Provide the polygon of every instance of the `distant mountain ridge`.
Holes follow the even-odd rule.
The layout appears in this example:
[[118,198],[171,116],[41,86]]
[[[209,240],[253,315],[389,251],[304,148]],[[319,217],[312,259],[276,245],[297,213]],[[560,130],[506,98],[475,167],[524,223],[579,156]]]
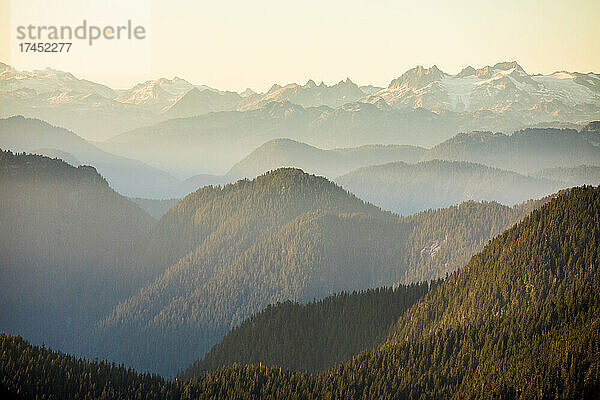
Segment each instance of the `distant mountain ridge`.
[[421,160],[458,160],[479,163],[502,169],[515,171],[526,174],[536,172],[542,169],[558,166],[573,167],[583,164],[594,165],[600,165],[600,134],[585,127],[580,131],[569,129],[549,129],[529,128],[507,135],[501,133],[481,132],[462,133],[435,146],[426,152]]
[[596,186],[600,185],[600,166],[581,165],[574,167],[562,167],[546,168],[531,175],[536,177],[553,180],[559,182],[563,182],[571,186],[576,186],[589,185]]
[[67,153],[65,162],[74,159],[79,163],[91,164],[109,181],[113,188],[124,195],[135,196],[161,196],[166,188],[178,185],[179,181],[167,173],[136,160],[115,155],[102,150],[70,131],[63,128],[56,127],[39,120],[18,116],[0,120],[0,148],[17,152],[39,152],[39,149],[49,149],[49,151],[41,151],[46,155],[59,156],[63,153]]
[[382,145],[367,145],[355,148],[324,150],[289,139],[274,139],[263,144],[235,165],[231,169],[226,175],[233,178],[253,178],[268,171],[283,167],[293,167],[302,169],[306,172],[332,178],[360,167],[400,160],[411,163],[417,162],[427,150],[418,146]]
[[[205,187],[189,195],[170,209],[153,228],[146,241],[139,247],[137,263],[156,277],[149,285],[118,305],[91,333],[90,351],[112,359],[118,359],[144,369],[173,374],[221,339],[230,328],[271,303],[286,300],[305,302],[344,290],[357,290],[437,278],[457,268],[492,236],[498,233],[546,200],[510,208],[496,203],[464,203],[459,206],[419,214],[401,219],[360,200],[324,178],[310,175],[296,169],[282,168],[258,177],[252,181],[244,180],[221,187]],[[160,354],[149,350],[158,347],[164,350]]]
[[283,138],[291,139],[324,149],[344,148],[375,144],[407,144],[415,146],[432,146],[454,135],[465,124],[471,124],[467,118],[451,112],[438,114],[422,109],[408,111],[394,110],[382,101],[374,104],[358,102],[349,103],[335,109],[325,106],[305,108],[287,101],[279,102],[273,101],[260,108],[243,112],[237,111],[226,111],[206,114],[188,118],[170,120],[124,133],[98,144],[104,150],[130,158],[135,158],[179,176],[190,176],[199,172],[222,176],[236,163],[269,140]]
[[291,84],[282,87],[275,84],[265,95],[257,94],[245,98],[237,107],[240,111],[259,108],[272,101],[288,101],[306,107],[316,107],[324,105],[335,108],[347,103],[357,101],[365,96],[365,92],[348,78],[344,81],[341,81],[334,85],[328,86],[322,82],[318,86],[313,80],[309,80],[305,85]]
[[510,206],[527,200],[541,198],[566,187],[567,184],[546,179],[526,176],[512,172],[463,161],[444,161],[435,159],[412,164],[397,162],[361,168],[336,178],[335,182],[364,200],[390,211],[403,215],[409,215],[432,208],[442,208],[469,200],[482,201],[495,201]]
[[392,81],[387,88],[371,95],[368,101],[382,99],[395,108],[409,108],[424,107],[428,109],[440,109],[459,112],[466,111],[473,112],[481,110],[489,110],[499,114],[521,114],[521,118],[529,123],[537,122],[543,114],[559,120],[575,120],[580,116],[588,114],[590,106],[594,110],[590,116],[594,119],[598,118],[600,102],[600,75],[593,73],[556,72],[549,75],[529,75],[516,61],[499,63],[481,68],[466,67],[458,75],[450,75],[443,72],[435,65],[430,68],[415,67]]
[[189,117],[212,112],[232,110],[238,104],[242,97],[234,92],[216,92],[209,90],[199,90],[196,86],[187,91],[180,93],[178,97],[162,111],[162,116],[169,119]]
[[600,282],[598,271],[600,194],[598,188],[583,187],[563,192],[519,223],[491,241],[460,270],[451,275],[400,316],[384,344],[355,356],[349,361],[319,373],[294,372],[275,366],[236,364],[217,370],[193,382],[168,381],[146,374],[142,375],[113,364],[87,361],[32,346],[20,337],[0,334],[0,382],[7,392],[22,394],[28,397],[69,398],[73,397],[106,398],[108,392],[113,398],[185,399],[275,398],[279,399],[366,398],[538,398],[594,398],[599,384],[597,349],[600,329],[598,301]]
[[245,111],[259,109],[274,101],[281,102],[289,101],[304,107],[325,107],[337,108],[353,102],[379,103],[381,107],[389,107],[403,111],[422,108],[439,113],[443,111],[464,114],[465,120],[471,122],[462,130],[483,129],[505,131],[542,122],[580,122],[600,119],[600,74],[559,71],[549,75],[530,75],[514,60],[480,68],[466,67],[458,75],[449,75],[435,66],[428,68],[418,66],[405,72],[383,89],[372,85],[358,86],[348,78],[333,85],[317,84],[311,79],[305,84],[273,85],[267,93],[248,91],[241,93],[222,91],[203,85],[195,85],[181,78],[161,78],[140,83],[128,89],[119,90],[78,78],[69,73],[50,69],[28,71],[19,71],[7,65],[0,72],[0,118],[19,114],[42,119],[67,128],[88,139],[105,140],[117,134],[172,118],[195,116],[217,111]]

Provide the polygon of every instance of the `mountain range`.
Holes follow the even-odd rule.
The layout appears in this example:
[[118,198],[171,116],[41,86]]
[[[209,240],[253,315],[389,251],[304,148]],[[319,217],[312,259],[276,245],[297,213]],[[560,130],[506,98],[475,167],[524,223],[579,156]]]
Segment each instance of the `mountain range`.
[[[509,135],[487,132],[460,134],[429,149],[406,145],[365,145],[357,147],[326,150],[290,139],[272,139],[260,144],[244,157],[232,150],[223,144],[229,142],[244,146],[241,136],[255,144],[267,131],[276,137],[283,126],[301,130],[295,126],[305,124],[311,113],[301,107],[288,104],[292,109],[297,108],[298,115],[286,114],[276,128],[269,122],[261,126],[266,109],[250,111],[255,114],[251,123],[245,113],[233,112],[232,116],[215,113],[189,119],[167,121],[151,130],[147,128],[118,137],[104,144],[91,143],[69,131],[39,120],[20,117],[0,118],[0,147],[18,152],[26,151],[64,160],[75,166],[86,164],[94,166],[116,191],[131,197],[153,199],[181,198],[203,186],[232,183],[241,178],[253,178],[265,172],[282,167],[296,167],[333,179],[343,179],[340,175],[361,173],[354,170],[397,161],[413,164],[423,160],[467,161],[501,169],[506,178],[504,187],[494,189],[486,178],[489,174],[482,169],[475,175],[463,176],[461,186],[446,173],[458,170],[450,168],[441,175],[433,172],[434,163],[420,164],[422,180],[418,182],[407,174],[418,185],[425,182],[435,191],[414,198],[411,205],[398,199],[403,193],[416,195],[415,190],[398,190],[391,196],[378,190],[365,190],[356,185],[347,187],[383,208],[404,214],[423,210],[432,207],[446,206],[470,199],[488,199],[510,204],[551,193],[559,188],[598,182],[593,166],[600,166],[600,132],[596,124],[591,123],[577,131],[572,129],[530,128]],[[585,172],[580,168],[577,179],[546,171],[547,176],[540,175],[542,170],[555,167],[573,168],[589,165]],[[211,139],[212,126],[223,122],[232,127],[231,138]],[[525,175],[519,178],[521,183],[545,180],[517,192],[506,189],[517,176],[514,172]],[[195,172],[216,165],[230,166],[225,174],[199,174]],[[388,175],[385,185],[400,187],[408,183],[398,177],[394,180]],[[134,151],[124,157],[112,154],[115,148],[129,148]],[[156,166],[177,172],[188,179],[177,178]],[[382,167],[365,170],[378,176],[383,171]],[[254,126],[256,138],[244,130],[245,126]],[[191,142],[205,148],[205,158]],[[268,109],[273,114],[284,111],[277,106]],[[156,165],[151,166],[132,157],[146,159]],[[210,141],[224,153],[215,152]],[[464,192],[458,195],[459,185]],[[231,123],[236,119],[243,124]]]
[[587,187],[574,189],[559,196],[492,241],[463,268],[452,275],[405,312],[392,327],[387,340],[374,350],[367,350],[349,361],[318,374],[297,373],[276,367],[236,364],[208,375],[187,389],[199,397],[230,398],[240,396],[255,398],[352,398],[535,398],[539,397],[594,398],[600,381],[598,373],[599,311],[597,294],[600,289],[598,232],[599,228],[600,189]]
[[457,268],[494,235],[500,232],[546,200],[521,205],[511,208],[495,203],[465,203],[459,206],[419,214],[403,219],[365,203],[324,178],[310,175],[296,169],[278,169],[250,181],[244,180],[221,187],[205,187],[189,195],[166,213],[136,250],[138,267],[150,272],[157,278],[129,298],[124,300],[91,331],[91,349],[86,350],[110,359],[118,359],[142,369],[171,375],[191,361],[194,354],[202,354],[247,317],[272,303],[287,300],[305,302],[344,290],[355,290],[435,279]]
[[328,86],[322,82],[318,85],[311,79],[305,85],[291,84],[282,87],[276,84],[272,86],[268,92],[264,94],[257,93],[247,97],[236,107],[241,111],[260,108],[265,105],[273,101],[287,101],[305,107],[311,107],[326,106],[334,108],[344,104],[354,102],[364,97],[366,93],[348,78],[344,81],[341,81],[334,85]]
[[[421,108],[441,115],[446,113],[459,122],[460,129],[451,133],[480,129],[507,132],[529,125],[553,121],[579,123],[600,119],[600,75],[591,72],[585,73],[560,71],[548,75],[528,74],[516,61],[477,68],[468,66],[455,76],[445,73],[435,66],[428,68],[417,66],[391,81],[386,89],[371,85],[358,86],[349,79],[330,86],[310,80],[304,85],[293,83],[282,86],[275,83],[267,93],[257,93],[250,90],[240,93],[217,90],[204,85],[194,85],[181,78],[161,78],[140,83],[129,89],[115,89],[76,77],[69,73],[52,69],[20,71],[0,62],[0,117],[19,115],[38,118],[68,129],[89,140],[105,140],[124,132],[172,118],[189,117],[220,111],[248,111],[262,108],[273,102],[287,102],[307,108],[314,107],[338,108],[355,102],[376,104],[379,108],[409,111]],[[345,147],[358,145],[347,140],[343,143],[338,141],[332,147]],[[414,141],[401,144],[434,145],[435,141]],[[392,145],[401,142],[384,142]],[[396,130],[407,129],[401,125]],[[314,145],[322,144],[313,140]]]
[[596,130],[597,125],[591,124],[578,131],[572,129],[530,128],[515,132],[511,136],[500,133],[480,132],[462,133],[433,147],[423,156],[422,160],[432,160],[467,161],[479,163],[498,168],[527,174],[536,172],[540,170],[559,166],[566,167],[576,167],[584,164],[591,165],[600,165],[600,129]]
[[557,120],[580,120],[582,116],[589,115],[590,108],[594,109],[593,114],[597,119],[600,96],[600,75],[593,73],[576,73],[561,71],[549,75],[529,74],[515,61],[501,63],[476,69],[470,66],[466,67],[456,75],[450,75],[433,66],[429,68],[418,66],[406,72],[396,79],[392,80],[388,87],[371,95],[369,101],[383,99],[394,108],[412,108],[420,107],[460,112],[464,111],[473,112],[484,110],[489,110],[499,114],[514,115],[525,123],[532,123],[548,117]]
[[169,188],[177,187],[181,182],[169,174],[135,159],[131,159],[115,155],[102,150],[70,131],[63,128],[53,126],[43,121],[18,116],[0,119],[0,148],[17,152],[30,152],[60,158],[75,165],[86,164],[95,167],[109,182],[112,187],[120,193],[129,196],[155,197],[162,198]]
[[[576,162],[573,156],[583,144],[592,143],[595,147],[581,154],[584,158],[572,166],[588,163],[599,142],[597,132],[583,124],[578,129],[532,128],[516,131],[521,133],[511,135],[486,131],[473,131],[468,128],[473,125],[466,115],[448,111],[437,113],[420,108],[413,110],[394,110],[382,102],[373,104],[356,102],[333,109],[324,106],[306,108],[287,102],[272,102],[261,108],[244,112],[235,111],[212,113],[190,118],[171,120],[125,133],[98,144],[104,150],[130,158],[138,159],[178,176],[189,176],[201,172],[222,176],[236,163],[269,140],[285,138],[327,150],[378,144],[395,144],[433,147],[422,160],[441,159],[472,161],[506,169],[516,170],[509,164],[492,164],[495,160],[491,154],[478,156],[469,153],[493,139],[497,141],[514,142],[511,146],[521,146],[520,154],[513,157],[527,157],[529,147],[538,141],[548,142],[546,145],[563,148],[551,150],[563,152],[559,156],[571,158],[571,165]],[[543,155],[545,150],[540,148],[536,151],[541,155],[527,162],[539,164],[530,167],[540,169],[556,165],[551,163],[556,154]],[[450,146],[460,146],[465,137],[472,137],[473,144],[464,156]],[[500,144],[487,152],[499,152],[510,151],[507,144]],[[580,147],[574,147],[568,156],[567,146],[572,144]],[[532,140],[530,144],[518,144],[518,140]],[[517,172],[529,173],[532,169],[516,169]],[[568,132],[582,134],[569,138]],[[456,132],[470,132],[457,136]],[[544,157],[548,160],[543,163],[540,157]],[[544,132],[549,133],[548,137],[543,137]]]
[[179,177],[187,177],[199,173],[223,175],[235,164],[259,146],[270,140],[285,138],[305,143],[323,149],[344,148],[375,144],[434,145],[452,136],[459,131],[460,121],[454,113],[437,114],[423,109],[412,111],[401,111],[379,106],[383,104],[349,103],[335,109],[324,106],[306,108],[286,101],[282,102],[271,102],[260,108],[247,111],[227,111],[205,114],[189,118],[173,119],[127,132],[97,144],[102,149],[129,158],[135,158]]
[[420,65],[400,75],[386,87],[356,84],[348,78],[336,84],[275,84],[265,93],[223,91],[178,78],[147,80],[128,89],[116,89],[52,69],[20,71],[0,62],[0,310],[0,398],[62,398],[121,399],[306,398],[590,398],[598,392],[600,359],[599,266],[600,192],[600,176],[600,74],[559,71],[550,75],[530,74],[516,62],[503,62],[481,68],[469,67],[454,75]]
[[[598,188],[583,187],[563,192],[505,232],[491,241],[462,268],[434,287],[405,311],[390,328],[386,339],[375,348],[365,350],[348,361],[318,373],[307,373],[287,370],[277,366],[235,364],[222,368],[189,382],[169,381],[101,361],[87,361],[31,345],[19,337],[0,334],[0,379],[2,390],[12,396],[72,398],[113,398],[184,399],[247,398],[252,399],[391,398],[594,398],[599,384],[598,332],[600,319],[597,294],[600,289],[598,269],[600,192]],[[317,318],[323,309],[313,305],[299,323]],[[258,335],[269,333],[268,326],[260,322]],[[340,297],[340,303],[351,304],[348,297]],[[316,344],[307,351],[317,350],[320,344]],[[236,339],[252,340],[249,336]],[[359,300],[360,293],[351,298]]]

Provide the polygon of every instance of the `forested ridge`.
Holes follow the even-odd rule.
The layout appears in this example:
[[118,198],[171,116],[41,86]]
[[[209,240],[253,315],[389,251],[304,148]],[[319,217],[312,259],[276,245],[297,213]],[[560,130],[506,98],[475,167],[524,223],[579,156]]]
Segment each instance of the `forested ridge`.
[[430,286],[428,282],[390,288],[371,289],[361,292],[342,292],[318,301],[314,301],[304,305],[295,302],[287,301],[268,306],[263,310],[244,321],[240,326],[233,329],[200,360],[194,362],[184,373],[180,373],[178,377],[185,380],[196,379],[220,367],[237,364],[262,364],[268,366],[274,365],[298,371],[307,370],[314,371],[326,369],[382,342],[389,332],[390,327],[407,308],[411,306],[439,282],[434,280]]
[[238,395],[244,398],[460,398],[596,398],[600,385],[600,211],[600,188],[583,187],[564,193],[491,242],[462,269],[434,289],[400,318],[388,341],[375,351],[362,353],[349,362],[317,375],[289,373],[277,369],[253,366],[234,366],[209,375],[196,386],[200,398],[225,398]]
[[[245,179],[223,187],[205,187],[186,197],[161,218],[137,252],[139,267],[156,275],[154,281],[118,305],[91,333],[90,352],[109,359],[118,359],[140,369],[173,375],[209,350],[231,329],[253,314],[278,301],[292,300],[303,303],[346,290],[362,290],[437,279],[461,266],[490,239],[527,214],[522,207],[509,208],[496,203],[465,203],[461,205],[402,218],[366,203],[324,178],[307,174],[297,169],[283,168],[263,175],[251,181]],[[530,204],[543,204],[547,198]],[[153,348],[161,348],[161,354],[154,352]]]
[[548,199],[510,208],[496,203],[472,202],[402,218],[366,203],[322,177],[311,176],[295,169],[280,169],[256,178],[223,187],[204,187],[178,203],[157,223],[128,199],[114,192],[103,178],[91,167],[74,167],[54,158],[3,152],[0,201],[3,249],[0,303],[6,311],[0,317],[0,328],[39,344],[43,342],[64,351],[123,362],[142,371],[159,372],[169,377],[199,358],[248,317],[271,304],[288,300],[304,303],[340,292],[393,286],[437,279],[460,267],[489,240]]
[[50,400],[69,399],[117,399],[121,400],[138,399],[153,399],[160,400],[181,399],[180,387],[163,379],[156,375],[138,373],[129,368],[104,361],[89,361],[43,347],[33,346],[19,336],[11,336],[1,332],[0,337],[0,383],[11,393],[26,399],[46,399]]
[[361,168],[336,178],[335,182],[364,200],[390,211],[403,215],[410,215],[423,210],[442,208],[470,200],[482,201],[495,201],[510,206],[531,199],[537,199],[569,186],[564,182],[559,182],[541,177],[526,176],[513,172],[470,162],[460,161],[431,160],[410,164],[403,162],[395,162]]
[[132,275],[136,274],[123,259],[135,239],[149,230],[154,220],[136,205],[114,191],[93,167],[85,166],[74,167],[60,160],[36,155],[16,154],[0,150],[0,307],[0,329],[23,335],[37,343],[47,343],[72,349],[74,338],[80,338],[86,326],[101,317],[131,290]]
[[482,132],[461,133],[433,147],[424,154],[422,160],[427,161],[436,159],[449,161],[458,160],[473,162],[525,174],[536,172],[543,169],[559,166],[566,167],[575,167],[583,164],[600,166],[600,156],[599,135],[597,131],[583,129],[579,132],[572,129],[540,128],[526,128],[509,135],[500,133]]
[[[61,398],[64,388],[86,377],[86,384],[78,386],[81,393],[91,393],[87,398],[101,398],[98,392],[109,380],[117,393],[129,393],[145,379],[149,379],[147,395],[142,392],[140,398],[153,398],[151,393],[164,392],[163,398],[315,399],[332,398],[358,399],[439,398],[515,398],[596,398],[600,385],[600,192],[600,188],[582,187],[563,192],[519,223],[493,240],[465,266],[429,292],[398,319],[386,342],[374,350],[363,352],[347,362],[320,373],[293,372],[277,367],[236,365],[220,369],[196,382],[171,384],[149,376],[133,374],[119,381],[114,377],[120,370],[118,366],[85,362],[30,346],[20,339],[3,335],[1,345],[2,383],[8,390],[22,394],[35,392],[38,397]],[[112,378],[92,385],[103,374]],[[50,379],[61,375],[65,380]]]

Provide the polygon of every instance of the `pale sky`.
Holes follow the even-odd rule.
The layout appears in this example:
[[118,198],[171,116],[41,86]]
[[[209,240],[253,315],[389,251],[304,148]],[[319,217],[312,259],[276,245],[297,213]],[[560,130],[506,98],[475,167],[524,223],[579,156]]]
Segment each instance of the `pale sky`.
[[[356,83],[387,86],[389,81],[418,64],[426,66],[436,65],[445,72],[456,73],[466,65],[477,67],[506,60],[516,60],[530,73],[549,73],[559,70],[600,73],[600,0],[502,0],[496,1],[466,0],[390,1],[382,0],[286,1],[282,0],[220,1],[151,0],[152,23],[150,27],[152,52],[150,72],[141,74],[77,74],[83,77],[101,82],[117,88],[128,87],[142,80],[178,76],[197,84],[205,84],[215,88],[241,91],[247,87],[260,91],[266,90],[274,83],[305,82],[309,79],[330,84],[349,77]],[[0,0],[0,61],[10,63],[10,0]],[[45,7],[61,8],[61,1],[40,0]]]

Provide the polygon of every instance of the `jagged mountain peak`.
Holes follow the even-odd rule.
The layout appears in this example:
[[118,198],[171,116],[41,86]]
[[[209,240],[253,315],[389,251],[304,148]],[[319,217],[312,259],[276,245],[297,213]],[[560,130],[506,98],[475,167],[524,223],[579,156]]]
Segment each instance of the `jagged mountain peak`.
[[278,84],[273,84],[267,93],[269,94],[274,92],[282,88],[282,86]]
[[478,78],[487,79],[492,77],[493,75],[492,67],[488,66],[485,66],[477,69],[475,74]]
[[517,61],[504,61],[506,62],[502,62],[496,63],[493,67],[494,69],[499,70],[503,70],[505,71],[514,69],[516,71],[521,72],[525,74],[527,74],[523,68],[519,65]]
[[304,86],[304,87],[311,88],[317,87],[317,86],[314,80],[310,79],[309,79],[305,85]]
[[176,85],[177,89],[189,89],[193,87],[191,83],[183,79],[177,77],[173,77],[172,79],[163,77],[153,80],[148,80],[133,87],[142,88],[140,87],[158,86],[162,87],[165,86]]
[[468,66],[464,68],[456,75],[454,76],[457,78],[461,78],[475,75],[476,74],[476,70],[475,68],[471,66]]
[[436,65],[425,69],[421,64],[404,73],[403,75],[391,82],[388,88],[393,89],[408,88],[415,89],[419,89],[437,81],[440,81],[446,74],[439,69]]
[[503,62],[499,62],[491,66],[488,65],[480,68],[475,71],[476,76],[481,79],[488,79],[501,75],[505,76],[514,73],[520,76],[528,76],[524,69],[515,61],[507,61]]
[[243,97],[249,97],[257,94],[256,92],[249,88],[247,88],[242,92],[239,94]]
[[365,96],[360,88],[348,78],[333,85],[329,86],[322,81],[318,86],[313,79],[309,79],[305,85],[293,83],[283,86],[277,84],[273,85],[266,94],[262,95],[244,98],[238,106],[237,109],[241,111],[257,109],[272,101],[288,101],[306,107],[318,107],[324,105],[331,107],[338,107],[346,103],[359,100]]

